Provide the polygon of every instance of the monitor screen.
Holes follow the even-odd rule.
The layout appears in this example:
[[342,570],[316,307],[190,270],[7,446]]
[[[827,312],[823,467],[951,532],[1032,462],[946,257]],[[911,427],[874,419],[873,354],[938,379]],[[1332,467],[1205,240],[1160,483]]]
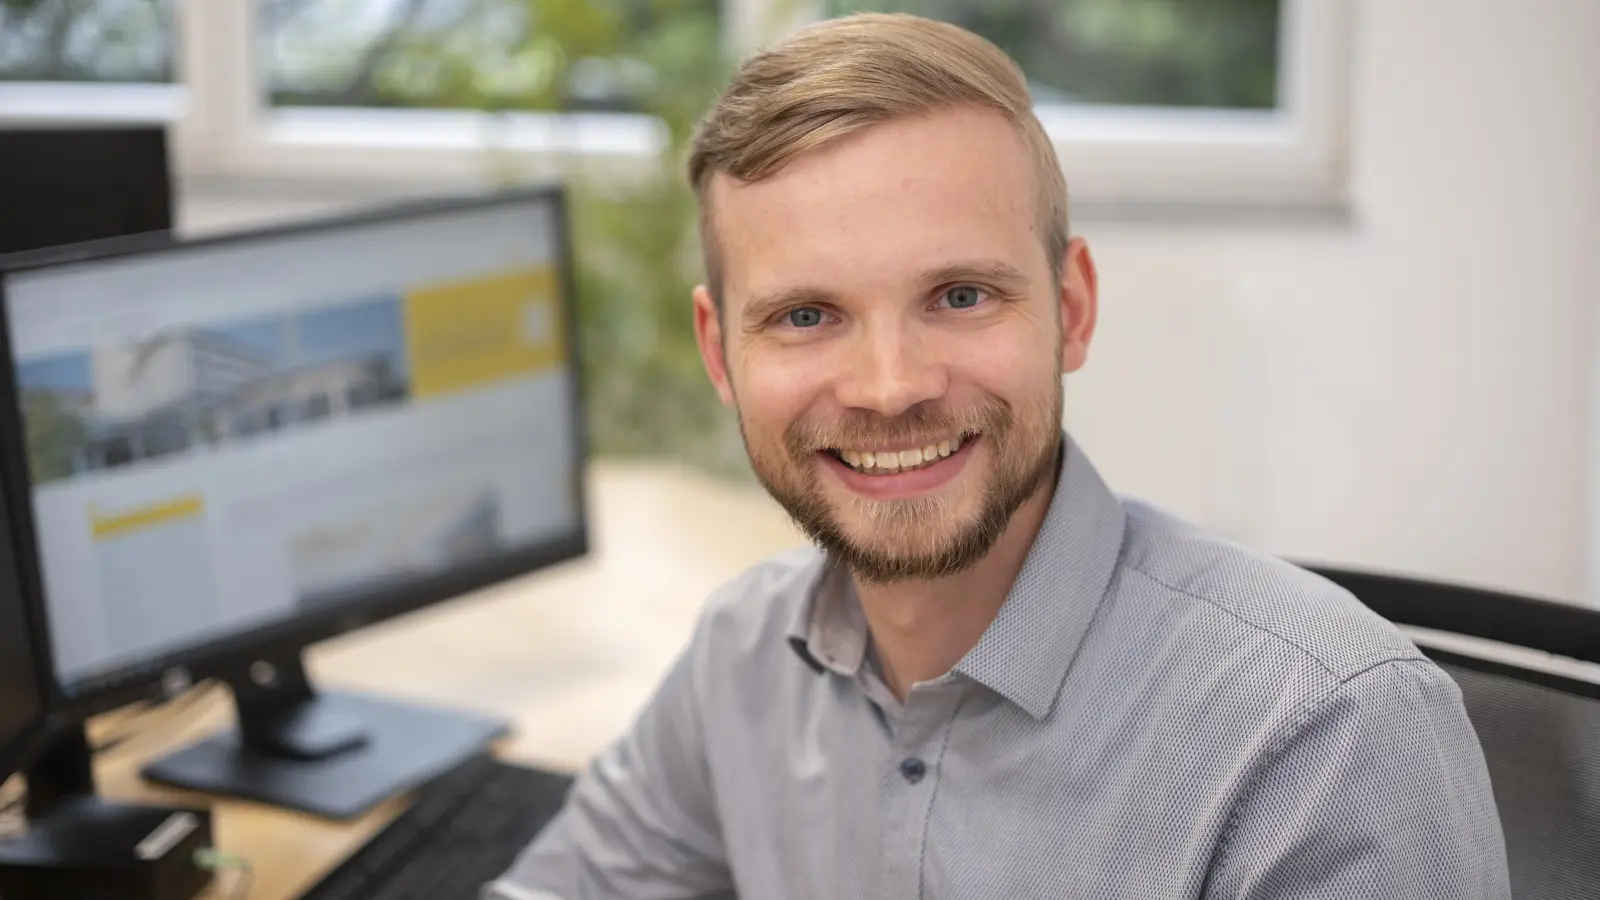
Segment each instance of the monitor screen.
[[55,128],[0,128],[0,211],[0,255],[130,234],[170,231],[172,224],[172,186],[165,129],[161,126],[88,126]]
[[333,227],[270,231],[24,270],[6,275],[4,300],[26,449],[37,552],[56,679],[70,697],[182,659],[184,651],[295,619],[370,605],[409,584],[514,558],[581,530],[580,455],[564,287],[560,208],[552,194],[529,194],[348,221]]

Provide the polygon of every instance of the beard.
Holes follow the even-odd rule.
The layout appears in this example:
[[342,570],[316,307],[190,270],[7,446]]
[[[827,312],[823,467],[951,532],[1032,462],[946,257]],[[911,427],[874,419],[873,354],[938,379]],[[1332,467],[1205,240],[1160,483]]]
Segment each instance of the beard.
[[[1061,443],[1062,387],[1059,377],[1052,377],[1050,388],[1039,391],[1020,411],[994,395],[961,409],[927,401],[891,418],[856,409],[831,417],[805,417],[788,426],[780,447],[753,442],[741,415],[740,430],[755,473],[767,491],[814,542],[846,566],[863,582],[884,584],[944,577],[964,571],[988,555],[1016,512],[1056,471]],[[841,504],[831,503],[820,481],[818,451],[919,442],[928,443],[957,435],[979,435],[989,465],[976,481],[914,498],[879,500],[850,493]]]

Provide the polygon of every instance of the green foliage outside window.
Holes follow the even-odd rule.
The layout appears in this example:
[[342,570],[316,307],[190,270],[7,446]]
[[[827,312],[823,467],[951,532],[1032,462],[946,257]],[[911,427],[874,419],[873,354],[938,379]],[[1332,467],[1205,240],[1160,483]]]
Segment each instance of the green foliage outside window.
[[985,35],[1016,59],[1028,76],[1038,103],[1094,103],[1146,106],[1270,109],[1277,105],[1279,0],[826,0],[830,14],[863,11],[907,12],[953,22]]

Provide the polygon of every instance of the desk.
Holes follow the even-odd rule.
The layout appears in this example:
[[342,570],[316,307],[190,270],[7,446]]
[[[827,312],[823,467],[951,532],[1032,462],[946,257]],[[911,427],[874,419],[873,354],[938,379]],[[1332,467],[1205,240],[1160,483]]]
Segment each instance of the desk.
[[[440,702],[490,711],[511,718],[516,732],[497,749],[502,758],[573,771],[627,724],[689,635],[701,605],[713,589],[763,557],[804,540],[760,489],[726,484],[667,465],[596,465],[590,476],[594,553],[589,557],[318,645],[307,658],[314,679],[323,686],[378,691],[423,702]],[[97,779],[104,797],[129,801],[209,803],[215,812],[218,847],[251,859],[255,874],[249,900],[283,900],[297,896],[405,808],[406,800],[396,798],[354,823],[337,823],[249,803],[217,799],[148,785],[136,773],[144,761],[226,726],[233,712],[225,691],[218,690],[184,712],[150,712],[137,736],[96,760]],[[113,712],[91,724],[91,732],[122,726]],[[235,876],[224,872],[213,897],[227,897]]]

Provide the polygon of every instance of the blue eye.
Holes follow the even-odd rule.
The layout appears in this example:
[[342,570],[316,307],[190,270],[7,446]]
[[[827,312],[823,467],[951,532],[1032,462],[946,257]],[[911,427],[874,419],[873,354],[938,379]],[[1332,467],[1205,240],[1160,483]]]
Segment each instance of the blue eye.
[[964,285],[951,288],[945,292],[944,298],[952,309],[969,309],[980,303],[986,294],[978,288]]
[[812,328],[822,323],[822,312],[814,307],[800,307],[786,313],[785,317],[789,324],[798,328]]

